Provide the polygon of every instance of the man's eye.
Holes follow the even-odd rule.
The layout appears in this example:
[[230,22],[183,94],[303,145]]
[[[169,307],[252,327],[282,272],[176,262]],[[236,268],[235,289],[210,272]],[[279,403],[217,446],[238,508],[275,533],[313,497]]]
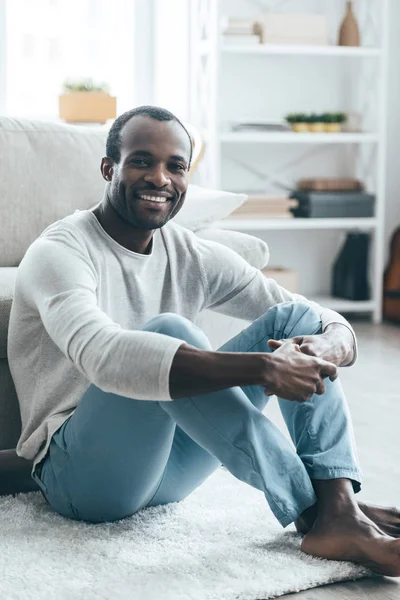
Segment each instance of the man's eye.
[[172,164],[172,169],[180,171],[185,171],[186,169],[187,168],[183,165],[179,164],[174,164],[173,166]]
[[130,161],[130,165],[131,164],[135,166],[148,166],[148,162],[143,159],[137,159]]

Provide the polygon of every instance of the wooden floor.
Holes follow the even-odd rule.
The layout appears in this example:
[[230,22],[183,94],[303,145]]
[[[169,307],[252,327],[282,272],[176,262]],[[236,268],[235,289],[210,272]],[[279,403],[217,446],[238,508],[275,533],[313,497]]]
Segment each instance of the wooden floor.
[[[379,326],[361,322],[353,322],[359,344],[359,359],[354,367],[341,369],[340,374],[353,417],[355,433],[364,475],[364,486],[358,497],[371,503],[395,506],[400,506],[400,326],[384,324]],[[400,579],[376,578],[331,585],[280,597],[290,600],[373,600],[400,600]],[[274,421],[281,421],[275,403],[272,408]]]

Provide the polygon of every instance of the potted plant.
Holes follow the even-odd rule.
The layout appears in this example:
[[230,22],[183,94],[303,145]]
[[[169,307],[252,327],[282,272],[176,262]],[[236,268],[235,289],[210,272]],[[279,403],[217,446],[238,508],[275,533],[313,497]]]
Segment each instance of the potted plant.
[[314,113],[310,115],[307,118],[308,127],[309,131],[316,133],[320,133],[325,131],[324,124],[324,115],[320,114],[316,114]]
[[64,83],[63,92],[59,97],[59,114],[60,118],[67,122],[74,123],[99,123],[104,124],[108,119],[112,119],[116,117],[116,98],[110,95],[107,83],[96,84],[90,79],[81,79],[79,80],[68,80]]
[[341,112],[336,113],[325,113],[324,128],[325,132],[332,133],[336,133],[341,131],[342,127],[342,123],[346,122],[347,118],[346,114]]
[[307,115],[300,113],[289,113],[286,117],[286,121],[290,124],[293,131],[298,132],[307,132],[308,130],[307,119]]

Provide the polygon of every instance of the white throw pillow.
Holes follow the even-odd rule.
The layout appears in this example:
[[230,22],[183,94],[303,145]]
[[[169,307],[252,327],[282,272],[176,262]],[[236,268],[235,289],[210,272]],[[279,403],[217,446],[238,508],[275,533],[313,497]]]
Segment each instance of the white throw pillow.
[[180,211],[174,218],[174,222],[193,231],[196,231],[205,227],[211,223],[225,218],[245,202],[247,195],[206,188],[197,185],[189,184],[184,205]]
[[251,265],[258,269],[262,269],[268,264],[270,255],[268,245],[262,240],[253,236],[239,232],[214,228],[208,228],[196,232],[197,236],[203,239],[214,241],[224,245],[238,253],[241,256]]

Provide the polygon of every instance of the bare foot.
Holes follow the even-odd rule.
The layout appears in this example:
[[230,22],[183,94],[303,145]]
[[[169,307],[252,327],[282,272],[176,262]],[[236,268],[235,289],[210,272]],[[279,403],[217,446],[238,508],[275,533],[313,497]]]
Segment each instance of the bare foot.
[[391,508],[369,505],[359,502],[358,505],[362,512],[380,528],[385,533],[391,536],[391,537],[400,538],[400,511],[395,508]]
[[333,560],[344,560],[354,562],[369,568],[376,573],[392,577],[400,577],[400,541],[383,534],[379,527],[364,514],[355,504],[353,509],[329,519],[318,517],[311,531],[304,536],[301,546],[302,551],[311,555]]
[[[400,538],[400,511],[395,508],[389,508],[370,505],[359,502],[358,506],[365,515],[378,526],[381,531],[394,538]],[[315,521],[317,514],[316,504],[305,511],[300,518],[295,521],[295,525],[298,532],[304,535],[310,531]]]

